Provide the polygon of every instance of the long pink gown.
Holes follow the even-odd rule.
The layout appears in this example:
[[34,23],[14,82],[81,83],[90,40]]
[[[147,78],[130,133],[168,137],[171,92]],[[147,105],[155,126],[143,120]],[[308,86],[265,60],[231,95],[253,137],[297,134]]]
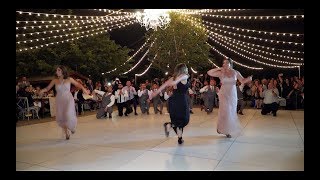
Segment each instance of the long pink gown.
[[233,137],[236,136],[240,135],[241,131],[242,128],[238,118],[236,109],[237,107],[237,95],[236,84],[237,78],[235,70],[233,70],[232,76],[228,77],[223,74],[219,77],[222,84],[218,94],[219,98],[219,104],[218,115],[217,128],[219,132],[226,135],[229,134]]
[[59,126],[63,128],[66,125],[68,129],[74,132],[77,124],[77,118],[75,108],[75,104],[74,99],[70,91],[71,82],[66,82],[62,81],[64,82],[55,86],[57,94],[56,95],[56,120]]

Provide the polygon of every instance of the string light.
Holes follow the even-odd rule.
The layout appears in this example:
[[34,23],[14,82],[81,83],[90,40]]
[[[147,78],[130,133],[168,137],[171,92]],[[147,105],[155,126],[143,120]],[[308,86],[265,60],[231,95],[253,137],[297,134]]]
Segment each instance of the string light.
[[[217,37],[216,39],[220,39],[219,40],[224,42],[229,45],[247,53],[254,56],[257,56],[264,59],[275,62],[280,63],[295,65],[305,65],[302,63],[293,63],[285,61],[282,61],[270,58],[256,54],[243,49],[236,46],[228,42],[226,42]],[[211,39],[213,40],[215,39],[210,36],[207,36]]]
[[214,65],[216,67],[220,67],[215,64],[215,62],[214,64],[212,60],[208,59],[208,61]]
[[136,64],[131,68],[127,71],[123,73],[122,72],[122,76],[124,74],[126,74],[130,72],[134,69],[136,68],[136,65],[137,67],[140,63],[145,57],[149,52],[150,49],[153,45],[155,41],[152,43],[151,44],[149,48],[146,52]]
[[239,55],[255,62],[265,65],[273,67],[284,68],[295,68],[299,66],[283,66],[271,64],[263,62],[257,60],[244,55],[230,48],[219,42],[214,39],[211,40],[213,40],[220,45],[233,52]]
[[240,44],[246,44],[253,47],[258,47],[264,49],[275,51],[276,50],[281,50],[281,52],[285,52],[295,54],[295,53],[300,54],[304,54],[304,52],[300,51],[294,51],[285,49],[271,48],[273,47],[264,46],[256,44],[243,41],[239,40],[237,40],[233,38],[219,34],[220,33],[215,33],[218,34],[220,35],[218,36],[222,36],[224,38],[232,40],[238,42]]
[[305,44],[303,43],[291,42],[286,41],[282,41],[270,39],[259,38],[254,36],[248,36],[240,34],[234,33],[227,31],[222,30],[217,28],[209,27],[211,26],[206,26],[206,27],[217,31],[222,32],[226,34],[232,35],[240,37],[247,38],[251,39],[258,40],[266,42],[270,42],[273,43],[273,42],[285,44],[299,45],[303,46]]
[[49,17],[50,16],[63,18],[67,17],[68,18],[78,18],[83,19],[81,18],[90,19],[88,18],[94,19],[94,18],[98,19],[106,16],[86,16],[70,15],[54,14],[42,13],[28,12],[20,11],[16,11],[17,13],[22,14],[34,15],[41,16]]
[[[82,33],[83,35],[86,31],[87,33],[92,32],[98,30],[112,27],[117,26],[121,26],[126,23],[132,23],[133,25],[134,21],[129,22],[121,23],[110,26],[98,28],[90,30],[77,32],[68,34],[61,35],[55,36],[51,36],[43,38],[40,38],[28,40],[20,41],[16,42],[17,44],[30,42],[42,40],[44,41],[45,40],[55,38],[62,38],[63,36],[67,36],[71,35],[71,36]],[[76,28],[70,28],[68,29],[69,31],[73,29],[78,29]],[[93,26],[94,25],[90,26],[93,27]],[[79,28],[82,29],[82,28],[83,27]],[[53,31],[50,32],[53,33]]]
[[86,20],[77,20],[79,19],[73,20],[41,20],[37,21],[39,20],[25,21],[16,21],[17,24],[24,23],[28,24],[31,23],[35,24],[42,23],[42,24],[47,23],[51,23],[49,24],[54,23],[58,24],[62,22],[63,22],[63,24],[68,22],[70,23],[74,22],[78,23],[78,21],[84,22],[85,21],[90,22],[102,20],[109,21],[121,19],[126,18],[132,18],[135,16],[131,15],[127,15],[123,16],[111,16],[113,17],[107,16],[102,18],[89,20],[88,19]]
[[117,11],[112,10],[108,9],[92,9],[94,10],[106,12],[108,11],[108,13],[112,13],[108,15],[115,14],[127,14],[132,15],[135,13],[129,12],[125,12],[121,11],[124,9],[121,9]]
[[290,15],[274,16],[234,16],[218,15],[213,15],[209,14],[199,13],[199,15],[207,17],[209,16],[210,17],[220,18],[229,19],[256,19],[260,20],[269,19],[277,19],[288,18],[286,19],[293,18],[293,19],[302,18],[303,20],[304,16],[305,15]]
[[[226,38],[231,39],[238,42],[242,44],[246,44],[251,46],[253,47],[257,47],[265,49],[274,51],[275,50],[279,50],[283,52],[291,53],[296,54],[294,53],[303,54],[305,53],[301,51],[295,51],[284,49],[274,48],[266,46],[258,45],[259,44],[250,43],[243,41],[237,40],[233,38],[227,36],[221,35],[222,36]],[[197,22],[191,19],[186,18],[186,15],[184,15],[184,19],[187,20],[191,21],[192,23],[192,25],[196,26],[198,28],[202,29],[206,31],[208,31],[208,30],[204,28],[202,24],[199,22]],[[199,21],[202,21],[198,19],[196,19]],[[209,32],[211,32],[210,30]],[[218,32],[217,34],[219,34]]]
[[196,71],[191,67],[190,66],[191,71],[196,74],[198,72]]
[[264,34],[276,36],[291,36],[289,37],[293,36],[300,37],[304,35],[304,34],[285,33],[276,32],[264,31],[257,30],[251,29],[247,29],[241,28],[225,25],[214,23],[203,20],[201,21],[204,22],[206,24],[212,25],[224,28],[232,29],[237,31],[241,31],[252,32],[260,34]]
[[[72,41],[76,39],[82,38],[85,37],[89,37],[89,35],[94,36],[94,35],[98,35],[99,33],[103,34],[102,33],[111,31],[115,29],[119,28],[119,26],[114,27],[116,28],[112,28],[98,32],[90,34],[78,36],[79,37],[70,38],[65,40],[54,42],[49,43],[40,45],[34,46],[31,47],[18,49],[17,52],[20,52],[29,50],[36,49],[51,45],[67,42]],[[129,23],[122,26],[124,27],[128,25],[135,23],[133,22],[131,23]]]
[[139,76],[139,77],[143,75],[149,70],[152,65],[152,62],[151,62],[144,72],[143,72],[140,74],[135,74],[135,76]]
[[[301,51],[295,51],[284,49],[273,48],[266,46],[259,45],[252,43],[250,43],[242,41],[236,40],[237,41],[243,43],[241,44],[246,44],[254,47],[258,47],[263,48],[268,50],[270,49],[274,51],[275,50],[281,50],[283,52],[291,53],[296,54],[294,53],[303,54],[305,53]],[[194,24],[191,25],[197,26],[196,27],[205,31],[212,32],[207,30],[207,29],[203,27],[202,23],[200,23],[201,20],[199,19],[195,19],[199,21],[200,22],[198,22],[189,18],[185,15],[183,15],[184,18],[182,19],[189,21],[190,21]],[[227,36],[224,36],[222,37],[226,37],[230,39],[235,40],[234,38],[231,38]],[[218,32],[217,34],[219,34]]]
[[282,49],[274,48],[266,46],[258,45],[259,44],[250,43],[243,41],[237,40],[233,38],[219,34],[220,33],[215,33],[217,34],[223,38],[238,42],[240,44],[245,44],[249,45],[253,47],[257,47],[265,49],[274,51],[277,50],[277,51],[280,50],[283,52],[293,53],[293,54],[297,53],[300,54],[304,54],[304,52],[300,51],[295,51]]
[[[260,70],[264,69],[263,68],[257,67],[253,67],[245,65],[234,60],[233,59],[234,63],[249,69]],[[207,42],[205,43],[210,46],[214,51],[225,57],[229,57],[225,55],[216,49]],[[202,24],[197,25],[199,26],[192,24],[198,28],[202,29],[206,31],[207,31],[202,25]],[[207,60],[215,66],[218,67],[217,65],[213,63],[210,59]],[[201,49],[199,46],[198,47]]]
[[239,11],[248,10],[246,9],[219,9],[215,10],[209,9],[204,9],[197,12],[210,13],[215,12],[213,13],[218,12],[230,12]]
[[[126,22],[124,23],[116,24],[111,26],[103,27],[90,30],[77,32],[68,34],[61,35],[55,36],[51,36],[43,38],[34,39],[21,41],[15,42],[18,44],[22,43],[26,43],[35,41],[44,40],[42,41],[49,39],[62,38],[64,36],[68,37],[69,36],[74,36],[74,35],[82,33],[82,34],[87,33],[88,33],[98,30],[109,28],[111,28],[115,26],[123,26],[123,25],[131,22]],[[132,20],[131,24],[135,23]]]
[[177,10],[179,13],[190,14],[208,13],[216,12],[220,12],[225,11],[223,12],[237,11],[241,11],[246,9],[214,9],[216,10],[208,9],[196,10],[180,9],[182,10]]
[[157,56],[157,52],[153,59],[149,65],[146,69],[145,71],[144,71],[140,74],[135,74],[135,76],[139,76],[139,77],[143,75],[149,70],[152,65],[154,61]]
[[[252,60],[256,62],[262,63],[262,64],[271,66],[275,67],[286,68],[294,68],[299,66],[281,66],[265,63],[261,62],[251,58],[242,54],[241,54],[234,50],[229,48],[222,44],[218,42],[218,44],[219,44],[227,48],[227,49],[232,51],[238,54],[243,57],[248,58],[246,59]],[[200,26],[203,24],[198,23],[201,24],[197,26],[196,23],[197,25],[197,21],[195,24],[192,24],[199,28],[207,31],[209,31],[204,28],[205,27]],[[220,52],[214,48],[213,49],[217,51],[215,52]],[[238,62],[235,61],[236,65]],[[246,67],[245,65],[244,67]],[[240,66],[240,63],[239,64]]]
[[[245,65],[236,61],[232,59],[232,60],[234,63],[249,69],[260,70],[264,69],[263,68],[259,67],[253,67]],[[222,56],[227,58],[231,59],[231,58],[222,53],[218,50],[208,43],[207,43],[212,49],[213,50]],[[217,65],[216,67],[218,67]]]
[[[260,52],[266,54],[279,57],[284,58],[297,60],[302,61],[304,61],[304,58],[300,58],[289,56],[285,56],[277,54],[272,53],[258,49],[252,48],[241,43],[237,42],[236,43],[236,44],[252,50]],[[228,41],[232,43],[235,43],[235,40],[233,40],[233,41],[225,37],[223,37],[223,35],[219,35],[218,33],[213,33],[214,36],[218,38],[220,37],[218,36],[222,36],[222,38],[221,40],[220,38],[221,41],[226,42],[222,39],[226,39]],[[212,34],[211,32],[210,34]]]
[[81,22],[77,23],[63,24],[46,25],[32,26],[28,26],[16,27],[16,29],[20,29],[39,28],[41,29],[43,26],[43,28],[47,28],[59,26],[59,27],[66,26],[71,26],[83,24],[84,25],[91,23],[97,23],[97,22],[101,23],[101,21],[103,22],[110,23],[116,23],[127,20],[133,19],[133,17],[129,18],[126,18],[118,20],[113,21],[100,20],[92,20],[89,22]]
[[[141,51],[141,49],[145,48],[144,47],[151,37],[139,48],[139,49],[135,54],[128,58],[128,60],[127,60],[122,64],[119,66],[122,67],[123,66],[134,57]],[[108,74],[117,70],[117,68],[115,68],[111,70],[107,72],[106,73]],[[153,43],[154,43],[156,39],[150,44],[153,45]]]

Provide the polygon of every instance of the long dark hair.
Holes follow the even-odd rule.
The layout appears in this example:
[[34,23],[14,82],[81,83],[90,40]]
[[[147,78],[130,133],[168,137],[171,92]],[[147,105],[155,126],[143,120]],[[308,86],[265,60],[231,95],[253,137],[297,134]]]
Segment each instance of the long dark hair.
[[56,68],[60,68],[62,71],[63,79],[67,79],[69,76],[69,75],[68,71],[66,67],[62,65],[60,65]]

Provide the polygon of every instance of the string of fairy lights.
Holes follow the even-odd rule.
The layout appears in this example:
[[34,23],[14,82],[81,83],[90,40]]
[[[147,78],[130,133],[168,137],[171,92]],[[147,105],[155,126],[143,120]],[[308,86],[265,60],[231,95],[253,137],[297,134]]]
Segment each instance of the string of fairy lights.
[[[302,51],[295,51],[286,49],[282,49],[266,46],[261,45],[247,42],[245,41],[238,40],[224,35],[222,35],[218,33],[215,34],[218,34],[223,38],[231,40],[240,44],[245,45],[245,44],[252,47],[257,47],[259,48],[268,50],[273,51],[280,51],[284,53],[297,54],[304,54],[304,52]],[[298,58],[297,60],[299,60]]]
[[299,66],[286,66],[276,65],[268,63],[267,63],[260,61],[257,60],[242,54],[235,50],[231,48],[230,48],[227,46],[214,39],[211,39],[214,41],[221,46],[222,46],[229,50],[230,51],[234,52],[234,53],[243,57],[252,61],[265,65],[272,67],[285,68],[295,68]]
[[[269,66],[283,68],[294,68],[298,67],[297,65],[303,65],[303,63],[294,63],[283,61],[276,60],[272,58],[268,58],[260,55],[256,55],[259,56],[261,58],[266,58],[264,59],[270,60],[275,62],[279,62],[283,63],[296,65],[297,66],[283,66],[271,64],[263,62],[257,60],[244,55],[238,52],[233,49],[230,48],[216,40],[209,35],[208,34],[209,39],[210,39],[214,41],[220,45],[233,52],[241,56],[253,61]],[[205,28],[202,23],[201,24],[201,20],[197,21],[193,20],[195,19],[187,18],[187,16],[184,16],[184,19],[189,20],[197,27],[202,29],[209,33],[210,34],[217,34]],[[253,55],[255,53],[250,52],[249,54]],[[250,51],[245,50],[244,51],[248,53]],[[238,49],[243,49],[238,47]],[[236,47],[234,44],[233,47]],[[299,60],[301,60],[300,58]],[[229,44],[230,46],[230,43]],[[236,64],[236,61],[235,62]]]
[[76,40],[76,39],[92,36],[112,31],[113,29],[117,29],[122,27],[126,27],[127,26],[136,23],[134,22],[130,22],[128,23],[123,23],[122,25],[118,25],[112,28],[110,28],[106,30],[102,30],[94,33],[83,35],[82,35],[75,37],[59,41],[49,43],[33,46],[30,47],[17,49],[17,52],[25,51],[29,50],[36,49],[44,47],[51,45],[63,43]]
[[233,33],[228,31],[222,30],[218,28],[214,28],[209,26],[207,26],[207,28],[212,29],[216,31],[222,32],[222,33],[231,35],[236,36],[243,38],[245,38],[257,40],[265,42],[269,42],[272,43],[274,42],[278,44],[279,43],[293,45],[299,45],[304,46],[304,43],[295,42],[289,41],[284,41],[272,39],[259,38],[255,36],[248,36],[236,33]]
[[[34,15],[38,16],[53,17],[60,19],[58,20],[54,20],[28,21],[16,21],[17,25],[23,25],[16,27],[17,30],[38,29],[48,28],[48,30],[32,32],[27,32],[16,34],[16,38],[23,38],[16,41],[16,45],[23,45],[29,47],[21,47],[16,51],[19,52],[45,47],[50,45],[73,41],[73,40],[85,37],[87,37],[110,31],[114,29],[121,28],[135,23],[134,16],[125,14],[126,15],[108,16],[111,15],[97,16],[88,16],[66,15],[58,14],[40,13],[20,11],[15,11],[19,14],[26,14],[30,16]],[[35,38],[30,38],[30,36],[40,35],[41,34],[45,35],[52,34],[51,36]],[[53,40],[52,42],[44,44],[30,45],[31,43],[42,42],[40,41],[46,42],[49,40]],[[64,26],[70,27],[71,28],[55,29],[51,28],[62,27]],[[38,26],[34,25],[28,26],[28,24],[36,24],[43,23]],[[121,14],[116,11],[113,11],[112,14]],[[62,18],[74,18],[73,20]],[[65,39],[69,37],[73,38]],[[58,40],[58,38],[61,39],[63,40]],[[83,26],[78,26],[81,24]],[[87,29],[92,28],[94,29]],[[62,33],[64,34],[57,34]]]
[[149,52],[150,48],[152,47],[156,40],[156,38],[151,44],[149,48],[145,53],[135,65],[127,71],[123,73],[120,74],[122,75],[126,74],[130,72],[137,67]]
[[[132,59],[146,46],[148,42],[152,37],[148,38],[144,44],[131,56],[122,64],[118,67],[115,68],[111,70],[106,72],[106,74],[107,74],[111,73],[115,71],[119,68],[120,68],[130,61]],[[126,72],[125,72],[121,74],[126,74],[131,71],[139,64],[140,64],[140,63],[148,53],[150,48],[149,48],[139,61],[130,69]],[[153,39],[155,40],[151,43],[150,47],[152,47],[156,39]]]
[[[208,43],[207,43],[211,48],[213,50],[222,56],[226,58],[232,59],[232,61],[236,64],[249,69],[257,70],[261,70],[264,68],[260,67],[254,67],[246,65],[243,64],[237,61],[236,61],[228,56],[224,54]],[[211,61],[210,59],[207,60]],[[214,66],[218,67],[217,65]]]
[[211,34],[218,38],[224,39],[224,40],[236,45],[241,46],[246,48],[260,53],[260,52],[271,56],[275,56],[283,58],[296,60],[300,61],[304,61],[304,58],[301,58],[289,56],[281,55],[273,53],[270,53],[270,52],[258,49],[247,46],[243,43],[240,42],[242,41],[238,41],[234,39],[232,41],[231,38],[226,37],[218,33],[213,33]]
[[109,9],[92,9],[97,11],[104,12],[114,14],[125,14],[132,15],[136,14],[132,12],[127,12],[121,11],[124,9],[121,9],[117,11],[116,11]]
[[[109,28],[109,29],[113,27],[118,26],[118,27],[124,25],[126,23],[134,23],[133,21],[130,21],[126,22],[112,25],[110,26],[102,27],[94,29],[84,31],[80,31],[72,33],[55,36],[51,36],[43,38],[32,39],[20,41],[15,42],[18,44],[23,43],[33,42],[41,40],[44,41],[48,39],[52,39],[61,38],[65,36],[68,37],[68,36],[72,36],[81,34],[88,33],[95,31],[97,31],[103,29]],[[72,30],[76,30],[86,28],[94,27],[94,25],[90,25],[90,26],[79,27],[71,28],[66,29],[66,30],[70,31]],[[98,26],[102,26],[108,24],[106,23],[103,23],[99,24],[95,24]],[[53,33],[53,31],[48,31],[51,33]],[[64,31],[65,29],[64,30],[61,31]]]
[[217,41],[217,39],[233,47],[239,50],[247,53],[254,56],[260,57],[260,58],[275,62],[280,63],[288,64],[293,65],[298,65],[300,66],[305,64],[303,63],[294,63],[286,61],[277,60],[277,59],[270,58],[260,55],[259,55],[255,53],[253,53],[244,49],[237,47],[239,46],[234,45],[231,43],[225,41],[216,36],[214,37],[216,38],[213,38],[213,37],[209,35],[209,37],[208,35],[209,39],[213,40],[216,39]]
[[177,12],[185,14],[192,14],[207,13],[225,12],[231,12],[240,11],[247,10],[245,9],[216,9],[218,10],[208,9],[195,10],[183,9],[179,9],[181,10],[176,10]]
[[24,26],[16,27],[16,30],[23,29],[23,30],[39,28],[38,29],[46,28],[57,27],[67,26],[66,27],[70,26],[74,26],[82,24],[84,25],[92,23],[96,23],[98,24],[103,22],[108,23],[117,23],[123,21],[131,20],[135,18],[131,16],[129,17],[120,17],[116,20],[112,19],[114,20],[81,20],[81,22],[69,23],[65,23],[67,22],[61,21],[64,23],[56,24],[50,24],[35,26]]
[[[304,14],[271,15],[264,16],[241,15],[237,16],[226,13],[231,12],[245,12],[249,9],[181,9],[175,11],[180,13],[185,21],[189,21],[195,26],[205,31],[208,37],[207,43],[213,51],[224,57],[228,57],[216,48],[219,47],[225,49],[247,60],[267,66],[279,68],[296,68],[304,65],[304,58],[296,55],[302,55],[305,53],[299,50],[305,46],[303,40],[304,34],[299,33],[277,32],[242,28],[208,21],[211,19],[250,20],[304,20]],[[102,15],[89,16],[71,15],[32,12],[26,11],[16,11],[17,15],[25,16],[27,20],[17,20],[16,35],[17,52],[21,52],[72,41],[77,39],[96,35],[109,32],[113,30],[125,27],[132,24],[136,23],[136,12],[126,12],[122,9],[117,10],[107,9],[92,9],[95,11],[99,11]],[[145,42],[137,51],[118,67],[106,72],[106,74],[112,73],[123,66],[131,60],[144,49],[150,43],[150,47],[145,52],[138,62],[128,70],[119,74],[124,75],[134,70],[143,61],[156,40],[148,38]],[[233,60],[235,64],[249,69],[260,70],[264,68],[260,67],[249,66]],[[280,49],[280,45],[293,46],[293,49]],[[134,74],[137,76],[141,76],[147,72],[152,65],[153,61],[142,74]],[[46,20],[28,20],[33,17],[44,17]],[[218,67],[211,59],[207,60],[216,67]],[[269,47],[258,43],[268,43]],[[196,71],[191,67],[191,72],[196,73]],[[48,35],[45,37],[38,37],[38,35]],[[191,16],[196,15],[202,18],[196,18]],[[219,46],[214,46],[208,43],[214,43]],[[271,64],[274,63],[287,64],[285,65]],[[270,61],[269,63],[260,60]],[[201,19],[206,16],[206,20]],[[260,59],[252,58],[253,56]],[[288,42],[287,38],[291,38]],[[53,42],[46,42],[49,40]]]
[[[295,54],[304,54],[304,52],[300,51],[294,51],[286,49],[282,49],[271,47],[261,45],[247,42],[239,40],[222,35],[223,38],[227,38],[237,42],[240,44],[246,44],[252,47],[258,47],[260,48],[278,52],[279,51],[286,53]],[[190,21],[194,24],[199,28],[203,28],[201,29],[206,30],[205,27],[202,26],[201,21],[201,19],[199,22],[199,19],[191,17],[192,16],[184,16],[184,20]],[[272,54],[279,57],[282,57],[282,55],[276,54],[269,52]],[[295,59],[295,58],[292,58],[288,57],[291,59]],[[303,60],[301,59],[296,59],[297,60]],[[236,28],[235,26],[234,28]],[[266,54],[268,54],[267,52]]]
[[141,73],[139,74],[135,74],[135,76],[142,76],[149,70],[157,56],[157,53],[156,53],[148,67]]
[[200,13],[196,13],[198,14],[205,17],[223,18],[224,19],[245,19],[252,20],[250,19],[259,20],[270,20],[287,19],[296,19],[301,18],[299,19],[304,19],[304,15],[289,15],[271,16],[236,16],[218,15],[208,14]]
[[[246,65],[245,65],[234,60],[233,61],[234,63],[246,68],[256,70],[261,70],[264,68],[258,67],[254,67]],[[230,58],[231,60],[231,58],[224,54],[219,51],[214,47],[207,42],[205,43],[210,46],[212,50],[213,50],[219,54],[224,57]],[[201,23],[200,25],[192,24],[195,26],[198,28],[204,29],[202,28],[204,28]],[[214,63],[209,59],[208,58],[209,62]],[[218,66],[214,64],[217,68]]]
[[[50,18],[48,17],[59,18],[67,18],[71,19],[69,18],[78,19],[76,18],[81,19],[98,19],[105,18],[110,15],[96,16],[87,16],[71,15],[56,14],[44,13],[27,12],[25,11],[16,11],[19,15],[23,15],[26,14],[30,16],[34,16],[35,15],[39,17],[46,17]],[[120,14],[116,12],[115,14]]]
[[208,58],[208,61],[216,67],[220,67],[213,62],[213,61]]
[[[120,21],[109,22],[97,24],[91,25],[87,25],[75,27],[71,28],[59,29],[43,31],[38,31],[29,33],[25,33],[17,34],[16,35],[17,38],[21,37],[25,37],[27,35],[31,36],[36,35],[43,34],[47,34],[52,33],[50,34],[57,33],[67,31],[77,30],[78,29],[88,28],[96,26],[100,26],[106,24],[104,25],[120,22],[126,21],[124,20],[118,20]],[[61,25],[58,26],[61,27]],[[39,28],[41,28],[40,26]]]
[[54,23],[58,24],[62,22],[63,23],[69,23],[76,22],[74,23],[83,22],[93,22],[101,20],[110,21],[119,19],[123,18],[134,17],[133,15],[126,15],[124,16],[120,15],[118,16],[108,16],[101,18],[94,19],[90,19],[82,20],[84,19],[78,20],[79,19],[73,20],[68,20],[64,19],[60,20],[28,20],[24,21],[22,20],[18,20],[17,19],[16,24],[43,24],[47,23],[51,24]]
[[[227,28],[225,29],[230,29],[243,32],[251,32],[255,33],[268,35],[275,36],[293,37],[303,37],[304,35],[305,34],[293,33],[285,33],[279,32],[265,31],[250,29],[242,28],[231,26],[215,23],[203,20],[202,21],[202,22],[208,25],[212,25],[218,27]],[[193,17],[190,18],[193,19]],[[194,19],[196,19],[195,17]]]

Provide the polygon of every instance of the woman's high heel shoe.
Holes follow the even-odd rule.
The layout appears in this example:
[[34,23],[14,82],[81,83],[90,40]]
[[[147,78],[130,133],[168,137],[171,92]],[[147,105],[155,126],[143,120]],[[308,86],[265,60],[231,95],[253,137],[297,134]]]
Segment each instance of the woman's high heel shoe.
[[69,140],[70,138],[70,134],[66,134],[66,140]]

